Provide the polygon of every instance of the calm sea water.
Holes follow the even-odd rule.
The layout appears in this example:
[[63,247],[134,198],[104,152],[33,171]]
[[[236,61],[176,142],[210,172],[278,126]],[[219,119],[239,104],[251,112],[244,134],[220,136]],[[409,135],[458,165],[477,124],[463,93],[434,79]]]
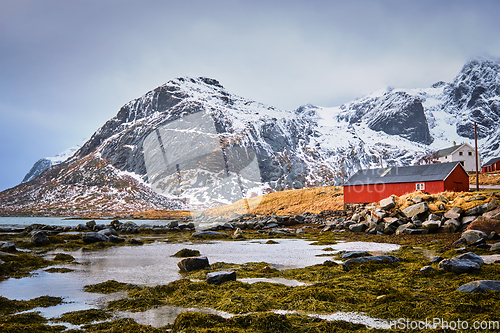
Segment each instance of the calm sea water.
[[[76,226],[79,224],[84,224],[92,219],[86,219],[78,220],[59,217],[0,217],[0,227],[25,227],[32,224],[38,224],[58,226]],[[136,220],[120,219],[121,222],[131,221],[139,225],[143,224],[154,225],[159,225],[168,224],[171,220]],[[113,219],[95,219],[97,224],[109,224]]]

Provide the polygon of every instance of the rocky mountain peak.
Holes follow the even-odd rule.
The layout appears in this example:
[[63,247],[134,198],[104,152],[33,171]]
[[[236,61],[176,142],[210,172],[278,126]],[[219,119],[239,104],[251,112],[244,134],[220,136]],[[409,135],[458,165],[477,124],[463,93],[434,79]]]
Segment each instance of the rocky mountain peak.
[[481,139],[488,137],[495,131],[500,119],[500,101],[498,97],[500,94],[500,62],[491,60],[473,60],[464,65],[462,69],[450,85],[445,88],[445,93],[447,97],[445,104],[446,110],[452,114],[456,114],[459,119],[456,126],[457,132],[459,135],[470,139],[474,139],[474,121],[478,126],[478,137]]

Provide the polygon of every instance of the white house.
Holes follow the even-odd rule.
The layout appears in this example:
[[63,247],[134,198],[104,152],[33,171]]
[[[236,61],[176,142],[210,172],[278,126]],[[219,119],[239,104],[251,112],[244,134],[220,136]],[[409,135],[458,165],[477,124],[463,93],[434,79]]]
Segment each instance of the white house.
[[[453,162],[460,162],[464,167],[467,172],[476,172],[475,152],[475,148],[470,145],[466,143],[456,145],[454,141],[454,146],[437,151],[437,157],[433,161],[442,163]],[[478,153],[478,166],[481,167],[481,159]]]

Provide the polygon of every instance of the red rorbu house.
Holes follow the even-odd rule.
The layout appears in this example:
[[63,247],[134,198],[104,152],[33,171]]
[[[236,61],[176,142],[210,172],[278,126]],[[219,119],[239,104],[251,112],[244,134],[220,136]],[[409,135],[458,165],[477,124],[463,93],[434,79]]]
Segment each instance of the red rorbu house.
[[460,162],[453,162],[451,163],[441,163],[403,167],[395,167],[361,170],[352,176],[344,185],[344,204],[355,203],[367,203],[376,202],[393,195],[400,196],[418,190],[424,191],[428,193],[437,193],[447,191],[469,191],[469,176]]
[[498,157],[490,160],[481,167],[481,173],[497,171],[498,169],[500,172],[500,157]]

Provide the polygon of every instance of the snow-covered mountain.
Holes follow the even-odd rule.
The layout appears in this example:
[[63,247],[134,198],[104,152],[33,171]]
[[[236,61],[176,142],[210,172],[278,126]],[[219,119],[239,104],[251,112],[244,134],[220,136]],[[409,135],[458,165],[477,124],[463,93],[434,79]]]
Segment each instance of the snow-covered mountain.
[[[210,205],[224,203],[274,190],[310,186],[340,184],[350,175],[362,168],[385,166],[409,165],[418,163],[432,152],[451,145],[455,142],[473,142],[473,122],[478,124],[480,149],[483,160],[500,155],[500,128],[497,124],[500,116],[500,65],[497,61],[480,60],[468,62],[451,83],[439,82],[428,88],[414,89],[386,89],[333,108],[305,105],[293,111],[281,110],[231,94],[216,80],[205,78],[177,78],[124,105],[115,117],[107,122],[67,161],[49,169],[46,173],[55,168],[67,176],[57,182],[67,182],[68,178],[77,186],[92,178],[94,170],[78,176],[79,171],[73,167],[84,160],[103,166],[119,178],[125,173],[144,186],[152,188],[162,198],[166,197],[193,205]],[[39,178],[49,180],[43,172],[37,179],[40,187],[46,186]],[[9,199],[20,195],[21,190],[9,192]],[[48,193],[61,191],[60,183]],[[0,196],[0,204],[6,200],[4,191]],[[173,200],[165,204],[171,207]]]
[[52,157],[47,157],[39,159],[33,166],[23,179],[21,183],[27,182],[33,179],[47,169],[53,165],[56,165],[66,160],[73,155],[76,151],[82,147],[83,143],[69,148],[62,152]]

